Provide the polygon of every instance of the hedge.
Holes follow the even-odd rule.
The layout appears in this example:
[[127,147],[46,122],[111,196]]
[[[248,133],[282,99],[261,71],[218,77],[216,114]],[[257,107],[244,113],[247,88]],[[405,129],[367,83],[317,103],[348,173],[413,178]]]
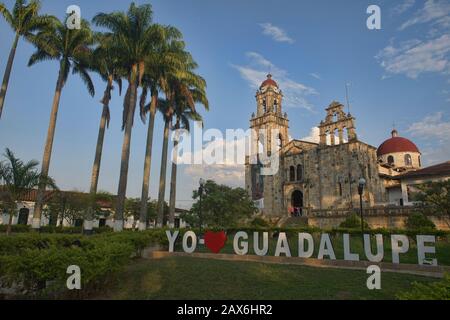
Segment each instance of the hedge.
[[[50,234],[26,233],[9,236],[0,235],[0,287],[17,288],[16,292],[19,296],[23,295],[27,297],[58,297],[75,296],[79,298],[87,297],[94,291],[101,288],[109,281],[113,280],[116,273],[123,269],[134,257],[140,256],[143,249],[152,244],[167,244],[167,238],[164,230],[150,230],[143,232],[136,232],[126,231],[119,233],[107,233],[90,236],[63,234]],[[82,290],[69,291],[66,287],[66,282],[68,275],[66,271],[69,265],[78,265],[81,270],[81,276]]]

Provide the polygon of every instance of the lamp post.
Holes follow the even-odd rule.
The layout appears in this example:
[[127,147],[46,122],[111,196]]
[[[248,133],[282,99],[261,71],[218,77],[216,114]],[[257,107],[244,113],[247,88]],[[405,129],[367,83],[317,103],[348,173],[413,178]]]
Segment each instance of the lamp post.
[[360,178],[358,184],[358,192],[360,199],[360,212],[361,226],[362,236],[364,233],[364,228],[363,211],[363,207],[362,196],[365,184],[366,184],[366,180],[364,178]]
[[199,183],[199,190],[198,188],[199,196],[199,225],[200,223],[199,231],[199,235],[201,238],[202,230],[203,219],[202,212],[202,198],[204,190],[205,180],[202,178],[200,178]]

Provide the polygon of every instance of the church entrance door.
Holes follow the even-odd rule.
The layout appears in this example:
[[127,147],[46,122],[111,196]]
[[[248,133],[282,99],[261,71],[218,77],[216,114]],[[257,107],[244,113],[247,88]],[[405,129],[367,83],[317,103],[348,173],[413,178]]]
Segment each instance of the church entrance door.
[[300,216],[302,215],[303,199],[303,194],[301,191],[297,190],[295,190],[292,194],[291,201],[291,205],[293,209],[293,212],[294,216]]

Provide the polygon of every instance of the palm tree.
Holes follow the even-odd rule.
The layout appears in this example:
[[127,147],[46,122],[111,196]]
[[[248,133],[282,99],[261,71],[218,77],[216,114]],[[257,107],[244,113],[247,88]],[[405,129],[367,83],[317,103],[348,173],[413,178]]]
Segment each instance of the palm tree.
[[[54,95],[48,130],[42,163],[41,176],[45,177],[48,176],[59,105],[62,90],[67,81],[69,73],[72,69],[72,74],[79,74],[92,97],[95,93],[93,84],[87,70],[92,51],[89,46],[93,44],[93,35],[87,22],[83,20],[80,29],[68,29],[63,22],[55,19],[53,30],[46,30],[38,33],[37,35],[42,40],[37,47],[36,51],[30,58],[28,65],[31,66],[39,62],[49,60],[54,60],[59,62],[59,72]],[[40,184],[38,190],[33,222],[33,229],[39,229],[40,225],[42,212],[43,198],[45,191],[45,184]]]
[[104,13],[99,13],[93,19],[94,23],[98,26],[109,28],[112,37],[114,51],[118,56],[122,65],[126,70],[126,76],[129,84],[124,100],[124,107],[122,127],[124,131],[124,137],[122,146],[121,163],[117,202],[115,216],[115,231],[121,231],[123,228],[123,217],[126,194],[130,149],[131,136],[137,98],[137,89],[142,83],[148,54],[153,51],[153,47],[158,41],[158,34],[157,29],[152,23],[152,9],[150,4],[137,6],[132,2],[126,14],[122,12]]
[[44,177],[40,175],[37,169],[38,161],[32,160],[26,163],[15,157],[14,153],[9,149],[7,147],[4,156],[7,160],[0,163],[0,180],[2,187],[2,199],[8,209],[9,217],[8,226],[5,234],[10,235],[13,216],[17,215],[17,202],[21,200],[29,192],[41,183],[56,188],[53,180],[47,176]]
[[[147,226],[147,220],[146,218],[147,212],[150,175],[152,152],[153,136],[155,117],[156,111],[158,107],[158,92],[161,88],[161,83],[168,74],[180,67],[183,55],[184,43],[180,40],[182,35],[176,28],[169,26],[158,26],[161,37],[161,41],[148,57],[146,65],[146,72],[143,79],[143,88],[140,101],[141,111],[141,118],[145,124],[146,113],[150,113],[149,117],[146,146],[142,190],[141,198],[139,230],[145,230]],[[145,102],[148,91],[151,91],[151,100],[149,104],[145,106]]]
[[38,15],[41,6],[40,1],[35,0],[26,5],[26,0],[16,0],[12,10],[10,12],[3,3],[0,3],[0,12],[11,27],[15,31],[15,36],[6,67],[0,91],[0,117],[1,119],[6,94],[17,47],[20,36],[31,42],[35,43],[39,41],[35,34],[38,31],[47,29],[54,17],[46,15]]
[[121,75],[125,72],[121,68],[117,57],[112,49],[112,37],[109,35],[97,33],[95,36],[98,45],[95,49],[92,55],[91,68],[100,75],[102,79],[106,82],[106,87],[101,102],[103,106],[98,135],[96,149],[91,178],[90,195],[90,203],[87,212],[87,216],[84,222],[84,230],[86,234],[90,234],[92,231],[92,224],[94,213],[94,208],[98,184],[105,130],[109,126],[110,118],[110,114],[109,103],[111,99],[111,92],[113,89],[113,82],[117,83],[119,90],[119,94],[121,93],[122,83]]
[[170,191],[169,200],[169,225],[172,229],[174,226],[176,195],[177,168],[178,143],[179,143],[180,130],[182,129],[188,132],[190,131],[190,120],[198,121],[202,121],[201,115],[196,112],[194,112],[189,108],[190,107],[183,102],[175,108],[176,123],[174,127],[175,133],[174,141],[173,146],[173,153],[171,173]]
[[[195,113],[195,102],[201,102],[208,111],[209,107],[205,92],[206,82],[203,78],[193,72],[197,65],[190,55],[186,55],[185,68],[180,70],[174,75],[165,80],[162,87],[169,105],[164,109],[164,118],[165,122],[163,140],[163,146],[161,158],[161,164],[158,199],[158,209],[157,226],[161,227],[163,224],[163,215],[165,192],[166,175],[167,167],[167,160],[169,129],[172,123],[172,119],[175,112],[176,103],[182,99],[191,110]],[[203,97],[201,101],[197,101],[194,99],[200,97]],[[197,93],[193,96],[193,89]]]

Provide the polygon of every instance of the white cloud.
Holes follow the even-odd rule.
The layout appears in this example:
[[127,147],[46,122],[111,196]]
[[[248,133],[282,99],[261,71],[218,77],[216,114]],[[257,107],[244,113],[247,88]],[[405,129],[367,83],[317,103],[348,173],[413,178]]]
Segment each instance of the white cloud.
[[311,76],[319,80],[321,80],[321,76],[319,74],[315,73],[310,73],[310,77]]
[[283,42],[290,43],[290,44],[294,43],[294,40],[288,36],[286,32],[281,28],[274,25],[270,23],[261,23],[260,26],[263,30],[263,34],[269,36],[274,40],[278,42]]
[[443,112],[437,112],[427,116],[422,120],[411,124],[407,131],[411,133],[411,135],[426,139],[438,139],[438,142],[442,142],[442,143],[450,141],[450,121],[445,121],[443,118]]
[[375,57],[388,74],[404,74],[409,77],[415,79],[422,73],[428,72],[449,73],[450,69],[450,35],[445,34],[437,38],[423,41],[415,39],[403,42],[397,47],[391,44],[380,51]]
[[312,127],[308,136],[301,138],[300,140],[316,143],[319,143],[320,141],[320,129],[317,127]]
[[243,187],[244,183],[245,167],[242,165],[237,166],[223,165],[190,165],[185,168],[184,174],[191,177],[194,181],[198,181],[200,178],[214,180],[216,183],[223,184],[234,187]]
[[[249,144],[248,134],[237,138],[229,137],[226,139],[220,138],[204,143],[201,149],[190,152],[186,152],[182,157],[191,160],[190,163],[195,159],[203,159],[203,164],[195,164],[187,165],[184,170],[184,174],[193,178],[193,182],[201,178],[214,180],[218,183],[228,185],[233,187],[244,186],[245,156],[249,148]],[[212,151],[218,152],[223,156],[222,160],[208,165],[207,158]]]
[[418,11],[413,17],[402,24],[399,29],[402,30],[417,24],[427,23],[431,23],[437,26],[446,28],[450,26],[450,2],[447,0],[427,0],[425,3],[423,8]]
[[425,117],[420,121],[411,124],[407,130],[413,137],[417,137],[424,141],[424,146],[420,150],[422,153],[422,157],[424,160],[424,165],[426,166],[450,160],[450,121],[445,121],[443,112],[436,112]]
[[271,73],[273,75],[273,79],[277,82],[283,92],[284,98],[284,106],[289,107],[297,107],[306,109],[313,112],[313,106],[305,97],[318,94],[316,90],[303,84],[291,79],[286,71],[276,66],[260,54],[255,52],[247,52],[246,55],[250,60],[250,64],[246,66],[232,65],[240,74],[243,79],[246,80],[253,89],[258,89],[262,82],[266,79],[267,73]]
[[409,9],[415,4],[415,0],[404,0],[403,2],[393,7],[392,12],[395,15],[399,15],[405,12]]

